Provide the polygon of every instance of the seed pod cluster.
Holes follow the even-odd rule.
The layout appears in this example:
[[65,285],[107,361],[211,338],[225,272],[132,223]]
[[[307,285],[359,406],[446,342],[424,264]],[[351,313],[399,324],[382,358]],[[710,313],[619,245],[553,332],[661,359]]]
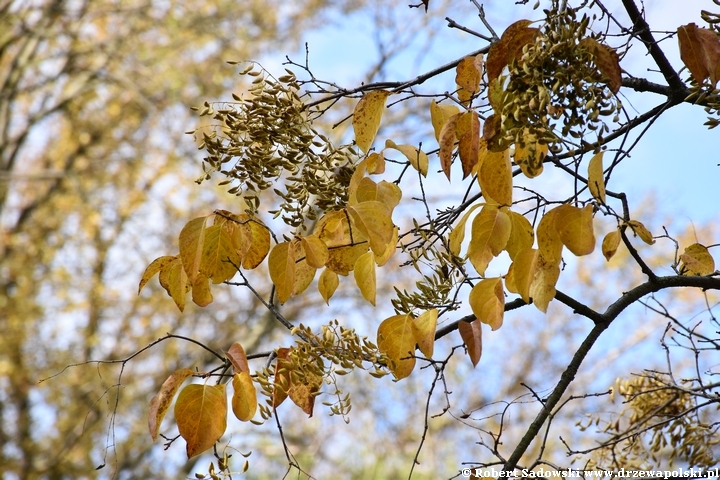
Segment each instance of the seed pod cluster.
[[[200,147],[206,151],[203,167],[204,173],[200,181],[209,179],[215,171],[227,177],[219,184],[230,185],[228,192],[244,198],[254,213],[260,208],[259,192],[273,188],[281,203],[269,210],[294,228],[303,225],[306,219],[314,220],[319,212],[342,208],[347,202],[347,187],[358,155],[351,146],[336,147],[324,136],[316,131],[307,119],[295,75],[291,72],[276,79],[262,68],[256,70],[254,63],[240,73],[254,78],[247,94],[243,97],[232,95],[235,101],[218,104],[205,103],[199,110],[201,116],[211,116],[216,123],[206,129],[199,129],[191,133],[203,132]],[[350,172],[339,176],[337,172]]]
[[616,53],[610,48],[602,44],[600,36],[588,33],[589,18],[585,16],[578,21],[574,9],[568,8],[562,12],[548,10],[546,23],[534,41],[524,46],[522,52],[509,66],[509,75],[502,99],[501,112],[501,137],[498,141],[498,148],[503,149],[514,143],[522,145],[528,133],[536,137],[540,143],[549,144],[552,151],[560,151],[559,142],[561,138],[583,139],[589,131],[594,132],[599,140],[609,129],[602,118],[612,116],[616,123],[621,105],[614,93],[619,87],[620,72]]

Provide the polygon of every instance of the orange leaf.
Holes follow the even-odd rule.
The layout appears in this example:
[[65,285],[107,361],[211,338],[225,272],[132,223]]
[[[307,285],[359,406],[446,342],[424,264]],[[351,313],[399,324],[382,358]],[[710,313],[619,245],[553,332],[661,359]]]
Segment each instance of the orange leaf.
[[508,27],[501,36],[500,40],[492,45],[489,50],[486,65],[486,69],[488,77],[488,83],[499,77],[503,70],[508,64],[509,46],[516,34],[524,30],[528,30],[527,26],[532,22],[528,20],[519,20]]
[[276,354],[277,355],[275,367],[274,384],[272,400],[271,404],[273,408],[276,408],[287,398],[290,387],[290,373],[291,363],[288,359],[290,354],[290,348],[282,347],[277,349]]
[[580,45],[584,47],[593,55],[595,63],[599,72],[605,77],[608,86],[613,93],[617,93],[622,85],[621,70],[619,63],[619,58],[615,50],[608,46],[600,43],[594,38],[588,37],[581,40]]
[[151,400],[149,404],[148,421],[148,425],[151,436],[154,442],[156,440],[161,423],[177,391],[181,385],[187,378],[193,374],[192,370],[186,368],[175,371],[167,378],[156,395]]
[[233,366],[234,373],[238,373],[243,372],[249,373],[249,367],[245,351],[244,350],[240,343],[235,342],[231,345],[230,349],[226,352],[226,356],[230,361]]
[[209,449],[221,438],[225,431],[227,419],[227,401],[224,384],[212,386],[193,384],[185,387],[180,393],[176,402],[174,411],[179,433],[187,441],[187,457],[191,458]]
[[412,320],[409,314],[391,316],[384,320],[378,328],[377,335],[377,345],[380,352],[386,354],[390,360],[389,367],[397,381],[410,375],[415,366],[416,360],[413,355],[415,350],[416,340],[413,334],[412,324]]
[[456,131],[457,122],[462,114],[458,113],[447,119],[440,132],[439,141],[440,149],[438,154],[440,159],[441,167],[449,181],[450,179],[450,172],[452,161],[452,154],[457,140]]
[[702,84],[705,79],[709,77],[713,86],[715,86],[720,78],[720,40],[716,34],[712,31],[704,28],[698,28],[694,22],[678,28],[678,38],[681,58],[690,71],[692,76],[698,84]]
[[308,378],[310,374],[306,374],[305,383],[292,383],[288,392],[288,395],[295,404],[305,413],[312,417],[316,395],[322,384],[321,378],[317,377]]
[[474,367],[476,366],[480,359],[482,354],[482,338],[481,323],[479,319],[477,319],[471,322],[460,321],[458,324],[458,330],[465,345],[469,356]]
[[431,122],[434,129],[435,136],[437,141],[440,142],[441,132],[444,126],[447,122],[449,118],[460,113],[459,107],[455,105],[438,104],[433,100],[430,106]]
[[459,141],[458,151],[462,166],[463,174],[463,179],[470,175],[478,161],[478,157],[480,138],[480,121],[476,111],[469,111],[462,114],[459,118],[456,125],[456,134]]

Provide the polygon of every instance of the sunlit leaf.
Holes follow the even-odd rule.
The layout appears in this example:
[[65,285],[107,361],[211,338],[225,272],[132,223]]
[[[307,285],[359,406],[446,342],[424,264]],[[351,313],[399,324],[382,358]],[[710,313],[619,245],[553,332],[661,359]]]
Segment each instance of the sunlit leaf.
[[327,268],[322,271],[322,272],[319,278],[318,283],[318,289],[321,295],[328,305],[330,299],[333,295],[339,285],[339,281],[338,274],[331,270]]
[[561,260],[563,245],[555,224],[555,219],[558,209],[556,208],[547,212],[541,219],[537,228],[537,236],[538,248],[542,256],[549,262],[559,264]]
[[635,235],[640,237],[642,241],[649,245],[651,245],[655,243],[652,233],[640,222],[636,220],[631,220],[626,223],[631,228]]
[[578,256],[587,255],[593,252],[595,247],[595,240],[593,224],[593,205],[587,205],[583,208],[576,207],[568,204],[563,204],[556,208],[555,223],[555,227],[563,244],[574,254]]
[[186,302],[186,293],[190,290],[191,286],[188,281],[187,275],[183,267],[181,259],[179,255],[174,257],[173,261],[167,264],[160,270],[159,277],[159,282],[161,285],[173,299],[180,311],[184,311],[184,307]]
[[385,172],[386,164],[383,152],[372,152],[367,158],[367,172],[370,174],[380,174]]
[[480,121],[475,111],[469,111],[462,114],[459,118],[456,125],[456,135],[459,140],[458,150],[458,154],[460,158],[463,172],[463,179],[470,175],[478,161],[478,156],[480,140]]
[[483,276],[490,261],[504,250],[511,233],[511,222],[508,215],[494,206],[486,205],[474,219],[472,225],[471,234],[471,238],[468,249],[468,257],[479,274]]
[[602,250],[603,254],[608,262],[615,254],[619,246],[621,239],[621,235],[619,230],[613,230],[606,235],[603,240],[602,245]]
[[183,266],[191,284],[193,284],[200,269],[205,239],[205,232],[209,217],[200,217],[192,220],[185,225],[181,231],[179,237],[179,242],[180,256],[182,260]]
[[460,113],[460,108],[456,105],[438,104],[433,100],[430,105],[431,121],[435,134],[436,140],[440,143],[440,135],[443,128],[449,118]]
[[556,286],[560,273],[560,259],[548,258],[540,252],[537,256],[534,278],[530,287],[530,295],[536,308],[546,314],[549,303],[556,295]]
[[356,204],[368,201],[378,201],[386,205],[392,211],[399,203],[402,197],[402,190],[396,184],[384,181],[377,183],[366,177],[359,183],[356,195]]
[[548,145],[538,143],[536,135],[529,133],[529,129],[524,129],[524,144],[515,146],[514,162],[519,166],[527,178],[534,178],[540,175],[543,170],[543,163],[548,151]]
[[470,216],[476,209],[485,205],[485,203],[477,203],[468,209],[457,224],[451,231],[449,235],[448,240],[450,252],[459,257],[461,245],[465,237],[466,224]]
[[241,421],[250,421],[254,416],[257,409],[257,396],[255,386],[249,373],[244,371],[234,374],[232,382],[233,390],[233,395],[231,401],[232,409],[235,416]]
[[495,202],[500,205],[510,206],[512,203],[512,169],[509,150],[505,150],[501,152],[493,152],[485,149],[480,167],[480,172],[478,177],[483,196],[488,202]]
[[516,258],[517,253],[522,250],[531,247],[534,242],[534,233],[532,225],[526,217],[516,212],[510,210],[501,209],[508,214],[511,222],[511,231],[505,248],[512,260]]
[[387,355],[390,360],[389,367],[397,381],[410,375],[415,366],[416,360],[413,355],[415,350],[416,341],[412,328],[412,319],[410,314],[394,315],[386,319],[382,322],[378,328],[377,337],[377,344],[379,351]]
[[191,458],[208,450],[221,438],[225,431],[227,419],[227,401],[224,384],[212,386],[193,384],[187,386],[180,391],[176,402],[174,411],[179,433],[187,441],[187,457]]
[[288,359],[290,354],[291,348],[281,347],[276,350],[276,356],[275,371],[273,389],[273,394],[271,402],[272,407],[276,408],[287,398],[290,387],[290,373],[291,363]]
[[295,275],[295,247],[293,242],[282,242],[274,246],[268,258],[268,268],[270,276],[275,286],[278,300],[281,304],[285,303],[290,297],[294,289]]
[[420,351],[428,358],[432,358],[434,350],[434,345],[438,314],[438,309],[430,309],[421,314],[412,321],[412,327],[413,335]]
[[502,281],[499,277],[480,280],[472,289],[469,295],[468,302],[475,316],[483,323],[488,324],[494,331],[502,326],[504,313],[504,295]]
[[354,270],[354,275],[356,283],[364,299],[371,303],[375,307],[376,291],[376,276],[374,256],[372,251],[369,251],[359,257],[355,263]]
[[315,235],[308,235],[301,238],[303,252],[308,265],[315,268],[321,268],[325,266],[329,256],[327,245]]
[[244,215],[239,215],[240,218],[247,218],[246,223],[250,229],[251,233],[251,244],[243,258],[242,265],[243,268],[249,270],[253,269],[260,265],[270,251],[271,241],[271,237],[270,232],[266,226],[257,219]]
[[407,158],[413,168],[419,172],[424,176],[427,176],[429,165],[429,160],[427,154],[417,148],[410,145],[396,145],[392,140],[387,140],[385,146],[386,149],[394,149],[399,151]]
[[378,266],[382,266],[386,264],[396,251],[399,237],[399,227],[395,226],[393,229],[393,235],[391,240],[388,244],[385,251],[380,255],[374,255],[375,262]]
[[149,404],[148,421],[149,432],[154,442],[155,441],[163,419],[177,391],[181,385],[187,378],[193,374],[192,370],[185,368],[175,371],[167,378],[156,395],[151,400]]
[[509,290],[519,294],[526,303],[530,303],[531,297],[530,289],[535,278],[535,274],[539,252],[535,249],[531,248],[526,248],[518,252],[510,268],[512,271],[512,278],[509,270],[506,282],[506,286]]
[[366,235],[357,228],[351,230],[348,220],[349,214],[345,211],[333,211],[327,213],[318,220],[313,233],[328,246],[328,259],[326,267],[341,275],[348,275],[353,268],[358,257],[367,252],[369,245]]
[[213,281],[213,283],[218,284],[228,280],[234,276],[241,263],[241,259],[232,238],[232,231],[234,227],[229,221],[224,225],[214,225],[206,228],[199,271],[203,273]]
[[478,93],[482,70],[482,66],[483,54],[475,56],[468,56],[462,59],[456,68],[456,75],[455,79],[456,83],[460,88],[458,92],[461,101],[465,102],[471,98],[473,94]]
[[599,152],[592,157],[588,166],[588,186],[592,196],[602,204],[606,203],[605,185],[603,167],[603,158],[604,152]]
[[385,108],[387,99],[392,92],[381,90],[375,90],[367,93],[360,99],[354,110],[352,123],[355,135],[357,145],[363,152],[368,153],[378,131]]
[[476,366],[480,359],[482,354],[482,336],[481,323],[479,319],[477,319],[471,322],[460,321],[458,324],[458,330],[467,350],[467,352],[474,367]]
[[150,263],[144,272],[141,278],[138,289],[138,295],[144,287],[151,278],[159,272],[178,259],[178,256],[161,256]]
[[682,275],[709,275],[715,272],[715,264],[713,258],[706,247],[698,243],[695,243],[685,248],[684,252],[680,256],[680,265],[679,270]]
[[366,201],[353,206],[347,206],[347,210],[353,223],[353,228],[358,230],[368,239],[370,247],[376,255],[382,255],[392,240],[394,227],[391,217],[391,211],[386,204],[378,201]]
[[201,307],[204,307],[212,303],[213,299],[210,289],[210,279],[203,273],[198,272],[195,281],[192,285],[192,299],[195,304]]
[[457,140],[456,129],[458,120],[462,114],[458,113],[448,118],[440,131],[439,142],[440,149],[438,154],[440,159],[441,169],[442,169],[449,181],[452,161],[452,156]]
[[297,239],[293,241],[295,263],[294,270],[294,279],[293,288],[291,296],[295,296],[299,295],[307,289],[313,280],[317,270],[318,269],[308,264],[306,256],[302,246],[302,242]]

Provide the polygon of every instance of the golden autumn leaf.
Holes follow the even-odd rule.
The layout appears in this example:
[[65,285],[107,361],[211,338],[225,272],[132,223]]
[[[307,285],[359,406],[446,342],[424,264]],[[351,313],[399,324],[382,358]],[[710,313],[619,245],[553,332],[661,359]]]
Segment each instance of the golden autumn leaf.
[[159,273],[159,283],[164,288],[174,301],[181,312],[184,311],[187,293],[191,288],[185,271],[180,256],[173,256],[174,260],[163,266]]
[[210,280],[204,273],[198,272],[195,281],[192,285],[192,299],[195,304],[201,307],[204,307],[212,303],[213,299],[210,289]]
[[533,303],[541,312],[546,313],[549,303],[556,295],[556,286],[560,273],[560,259],[547,258],[540,251],[537,256],[534,275],[529,294],[533,301]]
[[308,265],[315,268],[321,268],[325,266],[329,256],[327,245],[320,239],[316,236],[311,234],[301,238],[302,249]]
[[187,457],[191,458],[209,449],[221,438],[225,431],[227,419],[227,401],[225,389],[225,384],[211,386],[205,385],[193,384],[187,386],[180,391],[175,406],[174,413],[180,435],[187,441]]
[[511,223],[511,231],[505,249],[508,253],[511,259],[514,260],[517,254],[522,250],[531,247],[534,242],[534,233],[532,225],[526,217],[518,213],[508,209],[502,208],[501,210],[506,212],[509,216]]
[[679,256],[680,262],[679,270],[682,275],[709,275],[715,272],[715,264],[713,258],[706,247],[698,243],[695,243],[685,248],[684,252]]
[[698,28],[695,23],[691,23],[678,28],[678,39],[681,59],[690,72],[693,78],[698,84],[702,84],[707,78],[710,78],[711,85],[715,86],[720,78],[720,38],[711,30],[704,28]]
[[440,149],[438,154],[442,170],[445,174],[449,181],[452,161],[452,156],[457,140],[456,129],[457,131],[457,123],[462,114],[458,113],[448,118],[440,131],[439,142]]
[[357,203],[361,203],[369,201],[378,201],[386,205],[391,211],[399,204],[402,197],[402,191],[399,186],[393,183],[383,180],[377,183],[366,177],[359,183],[356,195],[356,199]]
[[480,82],[482,70],[482,66],[483,54],[475,56],[468,56],[462,59],[456,68],[456,74],[455,81],[459,88],[458,95],[462,103],[468,101],[475,94],[479,91]]
[[249,270],[253,269],[260,265],[270,251],[271,241],[271,237],[269,229],[261,222],[255,218],[244,214],[239,216],[250,229],[251,241],[250,245],[243,257],[242,263],[242,267]]
[[234,415],[241,421],[250,421],[254,416],[257,409],[257,396],[255,386],[249,373],[244,371],[234,374],[232,382],[233,390],[233,395],[231,400],[231,404]]
[[231,363],[232,364],[234,373],[245,372],[249,373],[250,372],[246,354],[241,344],[235,341],[231,346],[226,353],[226,356]]
[[150,279],[159,272],[178,260],[178,256],[161,256],[150,263],[144,272],[139,283],[138,294],[139,294]]
[[375,306],[376,294],[376,276],[374,256],[373,251],[368,251],[356,260],[354,268],[354,275],[356,283],[364,299]]
[[391,209],[385,204],[379,201],[366,201],[353,206],[348,206],[346,209],[353,223],[353,230],[357,229],[360,233],[368,239],[369,245],[373,252],[378,255],[382,255],[385,251],[388,245],[392,242],[394,226],[391,217]]
[[524,129],[524,144],[515,146],[514,162],[519,166],[526,177],[530,178],[534,178],[540,175],[543,171],[543,163],[549,149],[548,144],[540,144],[537,140],[536,135],[529,133],[529,129]]
[[200,268],[205,240],[205,233],[209,217],[206,216],[193,219],[184,226],[179,235],[179,242],[180,256],[185,271],[191,284],[195,283],[195,280]]
[[500,205],[508,206],[512,205],[512,169],[509,150],[507,149],[501,152],[495,152],[488,150],[482,151],[482,158],[478,177],[483,196],[489,203],[494,202]]
[[640,237],[642,241],[649,245],[651,245],[655,243],[652,233],[640,222],[636,220],[631,220],[626,223],[631,229],[636,236]]
[[507,44],[507,64],[512,66],[515,62],[518,66],[522,66],[522,62],[521,58],[523,54],[523,49],[525,46],[533,43],[540,32],[538,28],[524,26],[521,28],[517,28]]
[[383,152],[374,152],[367,157],[367,172],[370,174],[381,174],[385,172],[386,164]]
[[322,384],[322,380],[321,378],[308,373],[305,378],[305,382],[291,382],[290,388],[288,392],[288,395],[295,404],[305,413],[312,417],[316,395]]
[[412,167],[422,175],[426,177],[428,172],[429,164],[429,159],[426,153],[416,147],[409,145],[398,145],[390,140],[386,140],[385,149],[393,149],[398,151],[404,155],[410,163]]
[[509,45],[518,33],[528,29],[528,25],[532,23],[530,20],[519,20],[508,27],[501,36],[500,40],[492,45],[488,52],[486,64],[486,70],[488,78],[488,83],[499,77],[503,70],[508,64]]
[[413,335],[420,351],[428,358],[432,358],[434,350],[434,345],[438,314],[438,309],[432,309],[424,312],[414,319],[411,323]]
[[319,278],[318,283],[318,289],[321,295],[328,305],[330,299],[333,295],[339,285],[339,281],[338,274],[326,267],[322,272]]
[[470,175],[478,161],[479,148],[480,142],[480,121],[477,112],[473,111],[468,111],[461,114],[456,125],[456,135],[459,140],[458,150],[458,154],[460,158],[463,172],[463,179]]
[[542,256],[548,261],[559,265],[561,260],[563,244],[561,240],[555,224],[555,217],[557,213],[557,207],[547,212],[541,219],[537,228],[537,236],[538,248]]
[[397,249],[397,245],[399,237],[399,227],[395,226],[393,229],[393,235],[391,240],[388,244],[385,251],[380,255],[374,255],[376,265],[381,266],[385,265],[389,260],[393,256]]
[[482,137],[485,141],[488,150],[495,152],[501,151],[501,148],[498,144],[498,135],[502,129],[502,119],[501,115],[492,114],[486,118],[486,119],[482,129],[484,133]]
[[328,246],[328,260],[325,266],[340,275],[348,275],[353,268],[358,257],[367,252],[369,245],[366,235],[357,228],[350,228],[348,221],[349,214],[345,210],[328,212],[319,219],[312,232]]
[[450,252],[454,255],[459,256],[461,245],[465,237],[466,224],[470,216],[476,209],[485,205],[485,203],[477,203],[468,209],[457,224],[451,231],[448,237],[448,241]]
[[621,239],[621,235],[619,230],[613,230],[606,235],[603,240],[602,245],[602,253],[608,262],[615,254],[619,246]]
[[482,353],[482,336],[481,323],[479,319],[476,319],[471,322],[460,321],[458,324],[458,330],[463,341],[467,351],[474,368],[480,360]]
[[271,279],[276,288],[277,297],[279,302],[283,304],[289,299],[293,292],[295,280],[295,246],[293,242],[282,242],[274,246],[268,258],[268,268]]
[[378,131],[385,108],[387,99],[392,92],[381,90],[376,90],[367,93],[359,101],[354,110],[352,123],[355,135],[357,145],[363,152],[368,153]]
[[294,282],[291,296],[295,296],[299,295],[307,289],[313,280],[317,270],[318,269],[308,264],[306,256],[300,239],[293,240],[295,264],[294,271]]
[[599,152],[592,157],[588,165],[588,187],[592,196],[602,204],[606,204],[606,198],[604,174],[603,163],[603,158],[604,152]]
[[291,348],[281,347],[276,350],[276,358],[274,379],[273,388],[273,393],[271,403],[272,408],[276,408],[287,398],[290,387],[290,373],[291,363],[288,359],[290,354]]
[[593,205],[587,205],[581,208],[566,204],[562,204],[554,210],[556,211],[554,222],[561,241],[571,252],[577,256],[587,255],[593,252],[595,247],[595,240],[593,224]]
[[455,105],[438,104],[433,100],[430,106],[431,122],[434,129],[435,136],[437,141],[440,142],[441,132],[448,119],[460,113],[460,108]]
[[167,378],[156,395],[151,400],[149,404],[148,419],[148,428],[153,441],[156,440],[161,423],[178,389],[185,380],[194,373],[191,369],[184,368],[175,371]]
[[241,259],[232,236],[234,226],[229,221],[224,225],[214,225],[206,228],[205,231],[199,270],[209,278],[216,284],[226,281],[233,277],[241,263]]
[[480,275],[484,275],[486,269],[490,261],[501,253],[505,248],[511,232],[511,221],[507,214],[494,206],[486,205],[474,219],[472,225],[471,234],[471,238],[468,249],[468,257],[476,270]]
[[377,345],[380,352],[386,354],[390,360],[389,368],[397,380],[402,379],[410,375],[415,366],[416,360],[413,355],[415,350],[416,341],[412,327],[412,319],[410,314],[394,315],[386,319],[382,322],[378,328],[377,335]]
[[617,93],[622,85],[621,70],[619,62],[619,57],[614,49],[606,45],[600,43],[595,39],[591,37],[586,37],[580,41],[580,45],[593,55],[595,63],[599,71],[605,78],[607,85],[613,93]]
[[482,323],[487,323],[494,331],[502,326],[504,313],[504,306],[505,302],[502,281],[500,278],[488,278],[480,281],[473,287],[469,295],[468,302],[474,314]]
[[509,291],[519,294],[526,303],[530,303],[531,299],[530,289],[535,277],[535,273],[538,259],[539,251],[532,248],[525,248],[517,253],[513,262],[510,267],[505,284]]

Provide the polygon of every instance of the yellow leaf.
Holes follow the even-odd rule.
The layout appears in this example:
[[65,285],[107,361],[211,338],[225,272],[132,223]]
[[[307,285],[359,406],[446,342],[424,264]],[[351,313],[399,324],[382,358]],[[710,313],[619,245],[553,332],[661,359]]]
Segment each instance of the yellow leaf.
[[500,254],[505,248],[511,232],[511,222],[507,214],[501,211],[495,206],[486,205],[477,216],[473,219],[471,238],[468,250],[468,257],[479,274],[484,275],[486,269],[492,258]]
[[440,131],[439,142],[440,149],[438,153],[442,170],[450,181],[450,173],[452,161],[452,154],[457,141],[456,130],[458,120],[462,114],[458,113],[448,118]]
[[367,172],[370,174],[380,174],[385,172],[386,164],[383,152],[374,152],[368,156],[367,161]]
[[321,274],[318,281],[318,289],[323,298],[326,302],[329,306],[329,300],[333,295],[339,284],[338,274],[326,267]]
[[470,94],[474,94],[478,92],[479,88],[482,70],[482,63],[483,55],[481,54],[475,56],[468,56],[462,59],[456,68],[456,74],[455,81],[458,86]]
[[363,297],[375,307],[376,291],[376,277],[374,257],[372,251],[368,251],[356,260],[354,268],[354,275],[356,283]]
[[469,208],[458,223],[452,230],[449,235],[448,240],[450,251],[453,255],[459,256],[460,254],[461,245],[465,237],[466,223],[470,216],[477,208],[485,205],[485,203],[478,203]]
[[210,279],[203,273],[198,273],[192,286],[192,299],[195,304],[201,307],[204,307],[212,303],[213,299],[210,289]]
[[440,134],[444,126],[449,118],[459,113],[460,109],[455,105],[439,105],[433,100],[430,106],[431,122],[434,129],[436,140],[440,142]]
[[458,150],[458,154],[460,158],[463,172],[463,179],[470,175],[479,160],[480,134],[480,122],[478,115],[475,111],[468,111],[461,114],[456,125],[456,135],[459,140]]
[[482,336],[481,323],[479,319],[477,319],[471,322],[460,321],[458,324],[458,330],[465,345],[468,354],[474,367],[476,366],[480,359],[482,354]]
[[542,256],[548,261],[559,264],[561,260],[563,244],[555,225],[555,219],[558,209],[554,208],[546,213],[541,219],[537,228],[537,234],[538,248]]
[[479,181],[483,196],[489,203],[494,202],[500,205],[510,206],[512,203],[512,166],[511,168],[509,149],[501,152],[494,152],[485,150],[480,167]]
[[368,160],[363,158],[357,165],[351,177],[348,187],[348,203],[351,205],[357,203],[356,194],[358,188],[361,181],[365,178],[365,174],[367,173],[367,166]]
[[[506,281],[506,286],[509,291],[512,284],[514,294],[518,293],[526,303],[530,303],[531,299],[530,289],[534,279],[539,254],[538,250],[531,248],[526,248],[518,252],[508,272],[508,278]],[[510,270],[512,270],[512,276],[510,280]]]
[[317,270],[315,267],[309,265],[302,247],[302,243],[300,239],[293,240],[294,255],[295,261],[293,290],[291,296],[297,296],[307,289],[313,280]]
[[594,155],[591,159],[588,166],[588,185],[590,192],[594,198],[604,205],[606,202],[605,183],[603,169],[603,158],[604,152],[601,152]]
[[151,437],[155,442],[162,421],[177,391],[181,385],[187,378],[193,374],[192,370],[185,368],[175,371],[167,378],[156,395],[151,400],[149,404],[148,421],[148,425]]
[[244,371],[239,373],[235,373],[232,380],[233,390],[233,394],[231,402],[233,413],[239,421],[250,421],[254,416],[257,409],[257,400],[256,389],[249,373]]
[[645,243],[651,245],[655,243],[655,239],[653,237],[651,233],[641,222],[635,220],[631,220],[626,223],[633,231],[635,235],[640,237]]
[[226,356],[233,366],[234,373],[246,372],[248,373],[250,372],[246,354],[243,348],[240,343],[235,342],[231,345],[230,349],[226,352]]
[[390,140],[386,140],[385,149],[394,149],[402,153],[408,160],[413,168],[423,176],[427,176],[429,165],[428,155],[421,150],[410,145],[398,145]]
[[301,238],[303,252],[308,265],[315,268],[320,268],[324,267],[328,259],[329,255],[328,249],[326,244],[316,236],[312,234]]
[[367,236],[356,228],[351,229],[348,220],[348,214],[345,210],[328,212],[319,219],[314,229],[314,234],[326,244],[329,251],[329,255],[326,267],[341,275],[348,275],[354,267],[355,262],[359,256],[367,252],[369,245],[367,241]]
[[214,225],[206,228],[199,271],[213,280],[213,283],[218,284],[228,280],[234,276],[241,263],[241,259],[239,254],[233,241],[232,234],[234,227],[231,222],[225,222],[225,225]]
[[200,269],[205,239],[205,231],[207,227],[208,217],[200,217],[192,220],[185,225],[181,231],[179,237],[179,242],[180,256],[182,260],[183,266],[191,284],[193,284]]
[[603,240],[602,245],[602,250],[603,254],[608,262],[615,254],[619,246],[621,239],[621,235],[619,230],[613,230],[606,235]]
[[178,260],[178,256],[161,256],[150,263],[144,272],[141,278],[138,289],[138,295],[144,287],[151,278],[159,272],[164,269],[169,265]]
[[272,408],[276,408],[287,398],[290,387],[290,370],[292,366],[291,362],[289,359],[291,348],[282,347],[277,349],[276,353],[275,376],[274,374],[273,393],[271,403]]
[[353,206],[348,206],[346,209],[349,214],[353,224],[353,230],[357,229],[363,235],[368,239],[370,247],[378,256],[382,255],[392,240],[394,227],[391,217],[391,211],[386,204],[376,201],[366,201]]
[[482,323],[487,323],[494,331],[502,326],[504,313],[504,295],[502,282],[500,278],[491,278],[482,280],[475,285],[470,292],[468,302],[474,314]]
[[180,311],[183,312],[186,300],[186,295],[192,286],[188,283],[188,278],[183,267],[181,259],[179,255],[174,257],[174,260],[166,265],[160,270],[159,277],[159,282],[161,285],[173,299]]
[[378,131],[385,108],[386,100],[392,92],[380,90],[377,90],[366,93],[359,101],[354,110],[352,123],[355,135],[357,145],[365,154],[369,151],[371,146]]
[[518,252],[532,246],[534,242],[534,233],[533,228],[528,219],[518,213],[509,210],[501,209],[508,214],[511,222],[511,230],[506,247],[505,247],[511,259],[514,260]]
[[402,197],[402,191],[396,184],[384,181],[377,183],[367,177],[362,179],[358,186],[356,194],[356,200],[355,204],[375,200],[385,204],[392,211],[399,203]]
[[410,375],[415,366],[416,360],[414,356],[416,341],[412,328],[412,321],[410,314],[394,315],[386,319],[382,322],[378,328],[377,337],[377,345],[380,352],[386,354],[390,360],[389,367],[397,381]]
[[[555,297],[556,291],[555,286],[560,274],[560,260],[545,257],[541,251],[537,256],[537,260],[534,277],[530,289],[530,295],[536,307],[545,314],[550,301]],[[540,234],[538,231],[538,239]]]
[[176,402],[174,411],[179,433],[187,441],[187,457],[191,458],[208,450],[221,438],[225,431],[227,419],[227,402],[224,384],[212,386],[193,384],[185,387],[180,393]]
[[393,229],[393,236],[385,251],[382,255],[375,255],[375,263],[379,266],[384,266],[387,262],[393,255],[397,249],[397,245],[399,236],[399,229],[396,225]]
[[412,329],[414,338],[420,350],[425,356],[427,358],[432,358],[434,350],[434,345],[438,314],[438,309],[432,309],[424,312],[414,319],[412,323]]
[[583,208],[580,208],[566,204],[563,204],[556,208],[555,223],[555,227],[563,244],[574,254],[578,256],[588,255],[594,251],[595,243],[595,239],[593,225],[593,205],[587,205]]
[[285,303],[290,297],[294,289],[295,275],[295,257],[294,244],[291,242],[283,242],[276,245],[271,251],[268,260],[268,267],[271,278],[275,286],[278,300],[281,304]]
[[715,264],[713,258],[706,247],[698,243],[695,243],[685,248],[684,253],[680,255],[680,266],[679,270],[682,275],[698,275],[700,276],[713,274],[715,271]]
[[519,166],[527,178],[534,178],[540,175],[543,170],[543,163],[548,151],[548,145],[538,143],[536,135],[530,134],[528,129],[524,129],[524,145],[516,145],[515,150],[514,159],[515,163]]

